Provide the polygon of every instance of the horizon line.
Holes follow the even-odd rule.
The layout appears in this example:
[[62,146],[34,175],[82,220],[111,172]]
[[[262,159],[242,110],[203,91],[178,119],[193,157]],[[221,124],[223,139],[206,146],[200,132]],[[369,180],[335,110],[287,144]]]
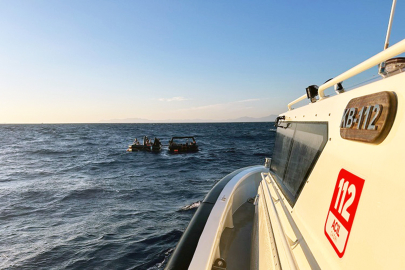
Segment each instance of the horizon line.
[[77,125],[82,124],[102,124],[100,125],[107,124],[198,124],[219,123],[264,123],[275,122],[273,121],[212,121],[194,122],[190,122],[184,121],[186,122],[67,122],[61,123],[57,122],[41,123],[0,123],[0,125],[62,125],[67,124],[65,125],[73,124]]

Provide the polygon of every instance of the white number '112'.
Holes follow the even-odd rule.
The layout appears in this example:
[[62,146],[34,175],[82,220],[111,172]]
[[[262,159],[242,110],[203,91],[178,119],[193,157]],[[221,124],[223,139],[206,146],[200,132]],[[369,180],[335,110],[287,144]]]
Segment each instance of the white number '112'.
[[[343,218],[347,221],[349,220],[350,215],[347,211],[348,207],[350,207],[352,204],[354,200],[356,192],[356,188],[354,184],[349,185],[349,181],[345,181],[345,180],[346,179],[342,178],[339,183],[339,189],[334,208],[341,214]],[[351,197],[344,203],[347,193],[351,194]],[[340,205],[339,203],[340,200]]]

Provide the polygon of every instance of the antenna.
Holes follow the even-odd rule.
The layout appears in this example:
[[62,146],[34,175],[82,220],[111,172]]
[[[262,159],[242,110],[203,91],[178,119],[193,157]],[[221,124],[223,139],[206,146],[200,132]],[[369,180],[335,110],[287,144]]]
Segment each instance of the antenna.
[[[393,0],[388,26],[386,38],[384,46],[384,50],[386,50],[389,46],[389,40],[391,31],[392,23],[394,15],[396,4],[397,0]],[[378,74],[384,77],[386,75],[382,74],[384,73],[385,66],[385,62],[382,62],[380,65]]]
[[389,40],[391,31],[392,23],[394,15],[396,4],[397,0],[393,0],[393,4],[392,5],[390,17],[388,26],[386,38],[384,46],[384,50],[388,48],[389,44]]

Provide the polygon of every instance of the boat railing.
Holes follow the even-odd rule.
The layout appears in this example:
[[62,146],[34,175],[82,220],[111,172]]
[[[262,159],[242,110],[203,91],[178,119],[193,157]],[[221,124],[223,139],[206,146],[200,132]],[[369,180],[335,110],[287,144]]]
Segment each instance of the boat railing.
[[[319,96],[318,102],[328,97],[323,92],[328,88],[333,86],[352,77],[361,73],[387,60],[405,52],[405,39],[392,46],[368,59],[354,67],[336,77],[329,81],[321,85],[318,90]],[[307,98],[307,95],[304,95],[288,104],[288,110],[292,110],[292,105],[293,105]]]
[[[289,267],[289,269],[295,270],[298,269],[298,268],[289,244],[283,226],[281,222],[280,217],[276,208],[274,199],[271,195],[271,193],[267,184],[265,184],[267,191],[270,196],[270,204],[271,206],[269,210],[274,218],[276,219],[272,220],[271,219],[271,224],[275,224],[272,226],[276,226],[276,231],[278,231],[280,235],[281,242],[282,248],[286,257]],[[267,183],[266,179],[266,175],[268,178],[269,174],[270,173],[261,173],[262,181],[262,183]],[[274,228],[273,231],[274,233]]]
[[[267,205],[271,204],[271,206],[267,208],[268,216],[271,220],[270,224],[272,232],[276,239],[275,244],[277,248],[275,249],[278,251],[279,263],[284,264],[282,269],[299,269],[298,265],[301,265],[305,261],[310,269],[318,270],[321,269],[319,265],[300,230],[294,220],[291,214],[293,209],[288,209],[283,196],[279,189],[275,179],[271,172],[261,173],[262,182],[261,180],[262,191],[268,195],[264,194],[265,204]],[[295,256],[301,252],[296,253],[292,252],[298,248],[298,245],[304,256],[303,258],[301,255]],[[270,202],[266,203],[269,197]],[[266,185],[266,193],[264,187]],[[280,251],[284,251],[281,255]]]

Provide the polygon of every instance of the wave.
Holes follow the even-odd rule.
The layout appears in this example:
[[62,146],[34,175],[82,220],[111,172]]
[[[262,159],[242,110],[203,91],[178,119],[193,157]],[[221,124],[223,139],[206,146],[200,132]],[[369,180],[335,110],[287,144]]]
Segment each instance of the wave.
[[112,164],[117,163],[117,160],[113,159],[108,159],[110,160],[100,160],[92,161],[92,164],[103,166],[107,166]]
[[[131,269],[135,270],[156,269],[163,269],[163,268],[174,249],[173,248],[179,240],[182,234],[182,232],[178,230],[174,230],[158,236],[150,237],[136,243],[128,248],[132,248],[132,252],[125,255],[125,258],[120,258],[120,260],[125,260],[130,257],[133,261],[134,259],[137,264]],[[155,251],[161,249],[157,252]]]
[[61,199],[61,201],[78,200],[84,199],[87,200],[98,197],[100,195],[106,196],[106,193],[110,193],[110,191],[100,188],[90,188],[88,189],[76,190],[70,191],[70,193],[65,196]]
[[178,210],[181,211],[186,211],[194,209],[199,207],[202,201],[198,201],[193,203],[189,205],[187,205],[185,206]]
[[140,241],[137,243],[141,243],[145,245],[152,245],[157,243],[161,241],[165,242],[176,239],[178,240],[181,237],[182,233],[180,230],[174,229],[164,234],[152,237],[147,238]]
[[265,152],[261,153],[254,153],[253,156],[256,156],[265,157],[269,156],[269,153],[263,153]]
[[66,152],[53,149],[48,149],[44,148],[44,149],[33,150],[29,150],[28,153],[29,154],[48,155],[56,155],[65,154]]
[[164,257],[163,261],[159,262],[155,265],[147,269],[148,270],[159,270],[164,268],[174,250],[174,248],[171,248],[164,252],[165,257]]

